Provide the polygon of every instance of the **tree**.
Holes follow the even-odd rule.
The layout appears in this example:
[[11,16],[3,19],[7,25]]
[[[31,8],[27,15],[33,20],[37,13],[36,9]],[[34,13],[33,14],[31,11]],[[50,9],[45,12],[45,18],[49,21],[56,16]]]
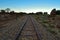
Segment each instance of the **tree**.
[[28,15],[34,15],[36,13],[31,12],[33,13],[29,13]]
[[22,15],[28,14],[24,12],[20,12],[19,14]]
[[56,13],[56,15],[60,15],[60,10],[57,10]]
[[1,10],[1,13],[5,13],[5,10]]
[[12,11],[9,13],[13,14],[16,12]]
[[41,14],[42,16],[43,12],[36,12],[37,15]]
[[9,14],[10,9],[11,8],[7,8],[5,9]]
[[48,13],[46,12],[44,12],[44,15],[48,15]]
[[51,15],[53,16],[56,15],[56,9],[53,9],[50,14]]

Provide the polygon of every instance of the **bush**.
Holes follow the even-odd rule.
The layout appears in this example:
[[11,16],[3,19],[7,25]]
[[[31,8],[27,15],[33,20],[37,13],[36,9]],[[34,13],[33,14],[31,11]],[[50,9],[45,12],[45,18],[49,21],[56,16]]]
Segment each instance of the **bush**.
[[55,27],[54,24],[49,24],[50,27],[53,28]]
[[57,34],[54,30],[50,29],[48,29],[49,32],[55,35],[56,34]]
[[46,20],[44,20],[43,23],[48,23],[48,21]]

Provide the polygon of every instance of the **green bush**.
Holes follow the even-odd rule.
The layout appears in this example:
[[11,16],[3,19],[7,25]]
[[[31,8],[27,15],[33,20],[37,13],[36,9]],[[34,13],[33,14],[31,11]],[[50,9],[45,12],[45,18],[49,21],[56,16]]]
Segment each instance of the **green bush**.
[[48,23],[48,21],[47,20],[43,20],[43,23]]
[[54,28],[55,27],[54,24],[49,24],[50,29],[51,28]]
[[56,34],[57,34],[54,30],[50,29],[48,29],[49,32],[55,35]]

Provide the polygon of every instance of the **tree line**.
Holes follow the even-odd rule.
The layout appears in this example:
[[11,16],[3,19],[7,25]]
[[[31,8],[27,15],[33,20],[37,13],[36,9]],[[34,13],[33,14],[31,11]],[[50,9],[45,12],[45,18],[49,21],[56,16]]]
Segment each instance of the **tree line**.
[[[20,12],[18,13],[14,11],[11,11],[10,8],[6,8],[5,10],[0,10],[0,14],[17,14],[15,13],[20,14],[27,14],[31,15],[36,14],[37,15],[41,14],[42,16],[42,14],[47,15],[49,13],[47,12],[40,12],[32,13],[34,12],[30,13]],[[49,14],[53,16],[54,15],[60,15],[60,10],[56,10],[55,8],[51,10],[53,11],[49,12],[51,13]]]

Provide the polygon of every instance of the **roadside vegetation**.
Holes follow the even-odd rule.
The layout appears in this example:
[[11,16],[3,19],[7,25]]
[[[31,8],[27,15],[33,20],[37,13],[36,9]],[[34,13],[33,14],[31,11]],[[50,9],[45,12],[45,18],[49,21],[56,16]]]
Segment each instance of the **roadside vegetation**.
[[[37,13],[34,15],[33,16],[39,23],[43,25],[43,28],[44,26],[47,30],[48,31],[59,39],[60,37],[60,10],[53,9],[49,15],[47,12],[42,13],[44,12],[39,12],[37,15]],[[40,15],[40,13],[41,13],[41,14]]]
[[[27,14],[25,12],[19,12],[19,13],[14,11],[11,11],[11,9],[10,8],[2,9],[0,10],[0,26],[7,23],[7,22],[15,19],[17,21],[18,19],[21,19],[21,17],[22,17]],[[1,27],[0,28],[1,28]]]

